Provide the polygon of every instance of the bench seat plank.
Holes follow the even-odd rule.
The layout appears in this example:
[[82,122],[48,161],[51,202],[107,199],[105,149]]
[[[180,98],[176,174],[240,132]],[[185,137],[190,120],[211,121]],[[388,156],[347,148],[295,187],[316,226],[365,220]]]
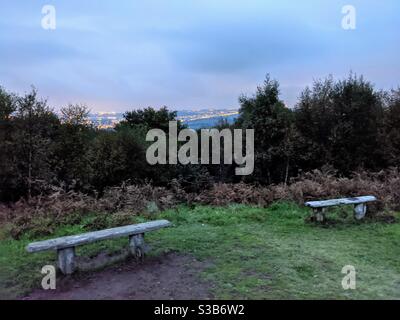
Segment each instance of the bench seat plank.
[[158,220],[139,224],[120,227],[91,232],[72,236],[63,237],[36,242],[29,244],[26,249],[29,252],[36,252],[50,250],[58,250],[77,246],[101,240],[109,239],[140,234],[166,227],[171,226],[170,222],[166,220]]
[[339,199],[335,199],[320,201],[316,201],[306,202],[305,205],[312,208],[321,208],[334,206],[341,205],[355,205],[364,203],[377,201],[376,197],[372,196],[361,196],[363,197],[345,198]]

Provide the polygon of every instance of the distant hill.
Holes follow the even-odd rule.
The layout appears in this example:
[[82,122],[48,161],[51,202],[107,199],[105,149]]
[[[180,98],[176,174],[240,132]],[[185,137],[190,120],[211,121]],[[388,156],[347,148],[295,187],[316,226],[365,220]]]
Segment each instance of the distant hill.
[[[201,110],[183,110],[177,112],[177,119],[188,125],[188,127],[195,130],[203,128],[209,128],[215,126],[222,119],[227,119],[229,123],[233,123],[238,116],[238,111],[234,109],[203,109]],[[89,121],[97,127],[105,129],[109,129],[114,127],[117,124],[123,119],[123,113],[107,112],[97,112],[99,113],[94,113],[89,116]]]
[[238,116],[236,113],[235,115],[223,116],[214,117],[205,119],[201,119],[188,121],[183,121],[184,123],[188,125],[188,127],[195,130],[205,128],[210,128],[216,126],[221,119],[227,119],[231,125]]
[[178,111],[177,118],[183,122],[183,123],[187,124],[189,128],[194,129],[209,128],[214,126],[222,119],[227,119],[229,123],[233,123],[238,116],[238,111],[235,109],[206,109],[202,110],[190,110]]

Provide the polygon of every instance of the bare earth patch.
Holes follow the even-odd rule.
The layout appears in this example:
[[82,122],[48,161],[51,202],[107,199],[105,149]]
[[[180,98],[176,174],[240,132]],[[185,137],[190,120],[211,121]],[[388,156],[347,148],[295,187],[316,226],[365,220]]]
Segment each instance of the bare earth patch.
[[168,300],[179,299],[189,300],[194,299],[212,299],[214,295],[210,294],[211,285],[200,278],[198,274],[208,266],[207,262],[201,262],[190,256],[186,256],[170,253],[155,257],[149,257],[142,263],[137,263],[132,260],[117,266],[113,266],[97,272],[77,274],[71,277],[57,278],[57,290],[47,290],[37,289],[22,299],[29,300],[98,300],[143,300],[164,299]]

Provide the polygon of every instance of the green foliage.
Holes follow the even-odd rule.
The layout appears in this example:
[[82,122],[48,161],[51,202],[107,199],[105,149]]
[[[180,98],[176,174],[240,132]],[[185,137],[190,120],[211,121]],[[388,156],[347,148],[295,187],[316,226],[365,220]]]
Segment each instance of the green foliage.
[[375,91],[372,84],[357,76],[351,74],[347,79],[335,82],[332,77],[322,81],[316,81],[312,89],[307,88],[302,94],[295,110],[296,127],[301,137],[295,146],[296,153],[305,155],[300,161],[299,166],[305,171],[326,165],[330,165],[337,169],[342,174],[348,175],[353,171],[361,168],[373,170],[378,170],[385,167],[385,163],[382,162],[383,146],[380,139],[380,135],[383,125],[384,106],[381,93]]
[[[159,110],[155,110],[153,107],[149,107],[142,110],[127,111],[124,115],[124,119],[117,127],[117,129],[127,126],[131,127],[144,126],[149,130],[152,129],[160,129],[165,132],[169,132],[169,121],[176,121],[177,111],[170,112],[167,107],[163,107]],[[178,130],[182,129],[184,126],[178,121]]]
[[130,128],[126,127],[115,132],[109,131],[102,131],[98,132],[93,142],[92,148],[89,156],[92,169],[94,173],[92,183],[96,190],[102,192],[106,187],[120,184],[123,181],[131,180],[133,181],[140,180],[144,181],[149,171],[149,167],[146,161],[145,155],[144,132],[143,128]]
[[[334,215],[338,223],[327,228],[318,227],[304,222],[310,214],[310,210],[288,202],[277,202],[266,208],[241,205],[222,207],[203,206],[190,208],[184,206],[163,212],[154,218],[165,218],[171,220],[173,227],[146,234],[146,241],[152,248],[151,255],[156,255],[168,251],[177,251],[184,255],[192,255],[198,259],[209,262],[209,267],[199,275],[213,284],[213,293],[217,299],[399,299],[399,281],[400,265],[398,257],[398,250],[400,243],[400,224],[385,224],[373,222],[361,223],[344,219],[338,214]],[[54,264],[56,257],[54,253],[27,253],[24,248],[30,241],[43,239],[43,237],[28,239],[24,237],[18,241],[5,238],[0,241],[0,298],[7,299],[18,297],[28,292],[31,288],[40,286],[41,277],[40,268],[46,264]],[[122,238],[116,240],[99,242],[79,247],[78,256],[92,257],[100,253],[117,252],[127,247],[127,240]],[[103,220],[103,213],[93,213],[77,224],[58,227],[52,237],[77,234],[91,230],[97,225],[96,219]],[[341,272],[344,265],[354,265],[357,272],[357,290],[346,291],[342,289],[341,282],[344,276]],[[134,223],[143,221],[139,217],[130,221]],[[112,226],[111,221],[101,226]]]
[[385,145],[384,154],[385,154],[384,159],[392,166],[400,166],[400,88],[396,89],[398,90],[393,90],[386,95],[386,106],[387,106],[384,119],[385,123],[384,127],[382,140],[384,141],[384,147]]
[[12,160],[11,156],[13,148],[14,140],[12,135],[13,127],[11,120],[11,116],[15,110],[16,106],[14,97],[0,86],[0,201],[9,197],[17,187],[17,180],[15,176],[16,164]]
[[178,176],[176,180],[178,182],[179,186],[183,188],[186,192],[193,193],[198,193],[211,187],[213,183],[213,178],[210,173],[211,169],[205,167],[201,165],[194,165],[188,164],[190,165],[177,165],[178,171]]
[[77,191],[82,190],[86,191],[90,190],[90,185],[93,172],[91,166],[90,152],[93,139],[95,134],[94,129],[87,124],[87,119],[89,112],[88,107],[81,105],[70,105],[61,109],[61,120],[62,124],[59,129],[56,137],[55,156],[53,163],[53,167],[56,173],[58,181],[62,181],[65,185],[67,190],[71,189]]
[[12,115],[15,110],[16,106],[15,107],[14,99],[15,99],[12,94],[8,92],[0,86],[0,119],[2,122],[5,121],[10,120],[11,115]]
[[267,184],[284,181],[287,174],[290,158],[289,143],[293,118],[292,111],[285,106],[282,100],[279,99],[279,85],[277,81],[271,79],[268,75],[263,85],[257,88],[256,94],[252,97],[241,96],[239,100],[241,106],[236,124],[243,129],[255,129],[255,173],[250,179],[259,182]]
[[[166,106],[156,111],[153,107],[149,107],[142,110],[137,110],[129,111],[124,114],[124,120],[119,124],[116,127],[117,132],[126,130],[130,128],[134,130],[141,130],[145,133],[140,138],[144,145],[147,147],[151,144],[145,141],[145,137],[148,130],[155,129],[160,129],[168,134],[169,130],[169,121],[176,121],[177,111],[169,111]],[[142,174],[140,178],[143,180],[151,181],[154,185],[167,186],[170,184],[171,180],[175,178],[185,176],[184,170],[180,171],[181,167],[174,165],[160,165],[148,166],[144,154],[141,158],[142,166],[145,165],[146,169],[142,168],[141,171]],[[177,126],[178,132],[187,127],[178,121]]]
[[28,194],[29,198],[32,194],[39,192],[40,186],[43,182],[50,182],[55,177],[54,173],[51,169],[51,160],[54,154],[54,138],[59,124],[59,120],[53,111],[47,106],[47,102],[38,98],[36,89],[33,88],[32,91],[20,97],[19,96],[3,94],[2,103],[2,114],[5,115],[0,128],[1,134],[4,138],[0,143],[0,148],[4,163],[4,168],[2,165],[0,174],[2,182],[0,188],[0,199],[5,200],[11,199],[16,200],[22,195]]
[[[146,160],[146,151],[150,143],[146,141],[147,130],[157,128],[168,132],[169,122],[175,120],[177,114],[164,107],[159,110],[150,107],[145,109],[126,112],[123,120],[114,130],[97,130],[87,123],[88,107],[81,105],[71,105],[61,108],[60,118],[49,108],[46,101],[39,98],[35,89],[21,96],[10,93],[0,87],[0,202],[11,202],[42,194],[49,194],[58,188],[68,191],[82,192],[91,195],[102,196],[105,189],[128,182],[137,184],[150,183],[156,186],[170,187],[174,180],[188,193],[197,193],[212,187],[213,183],[232,183],[245,182],[266,185],[283,183],[287,184],[303,173],[318,169],[326,172],[328,167],[339,176],[349,177],[356,171],[366,170],[374,172],[400,165],[400,89],[389,92],[378,92],[371,83],[351,73],[347,79],[337,81],[330,77],[324,80],[317,80],[312,87],[303,91],[294,110],[286,107],[280,96],[279,83],[268,76],[253,96],[241,96],[239,116],[233,126],[223,121],[217,124],[216,129],[234,130],[238,128],[255,130],[255,168],[252,175],[244,177],[235,175],[235,165],[149,165]],[[178,121],[178,131],[186,127]],[[225,145],[221,143],[221,157]]]

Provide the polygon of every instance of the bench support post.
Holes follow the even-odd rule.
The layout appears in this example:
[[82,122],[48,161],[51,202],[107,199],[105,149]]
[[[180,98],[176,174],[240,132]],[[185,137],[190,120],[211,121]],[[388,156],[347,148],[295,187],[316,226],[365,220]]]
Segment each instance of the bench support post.
[[129,236],[129,241],[130,253],[137,259],[142,259],[144,258],[145,250],[144,238],[144,234],[139,234],[135,235]]
[[314,216],[316,221],[319,222],[323,222],[325,219],[325,208],[315,208],[314,211]]
[[367,209],[367,205],[364,203],[353,206],[355,207],[354,208],[354,217],[358,220],[360,220],[364,218],[366,214]]
[[70,248],[60,249],[57,251],[58,255],[58,266],[62,273],[66,275],[72,274],[74,272],[75,268],[75,249],[76,248],[72,247]]

